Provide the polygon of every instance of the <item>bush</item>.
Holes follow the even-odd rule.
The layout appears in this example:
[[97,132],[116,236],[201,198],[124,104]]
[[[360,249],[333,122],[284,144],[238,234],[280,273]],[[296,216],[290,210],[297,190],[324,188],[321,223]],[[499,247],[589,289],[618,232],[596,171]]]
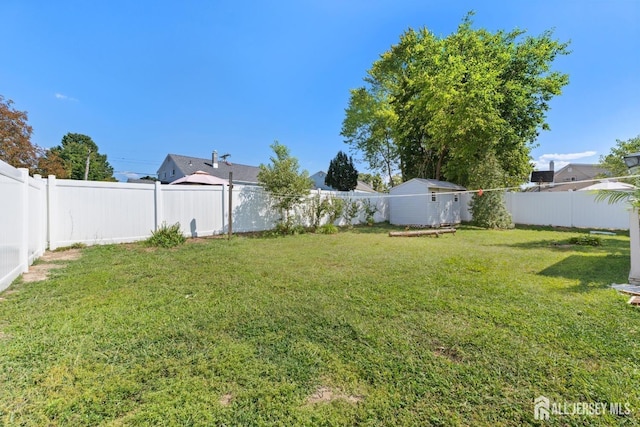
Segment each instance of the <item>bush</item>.
[[304,226],[300,224],[295,224],[291,218],[289,218],[285,221],[281,221],[276,224],[275,228],[265,233],[265,236],[270,237],[284,236],[291,235],[297,235],[306,233],[306,230]]
[[492,191],[482,194],[484,195],[475,194],[470,202],[470,206],[474,224],[480,227],[491,229],[509,229],[514,227],[512,219],[510,214],[507,210],[504,201],[504,195],[498,191]]
[[180,223],[178,222],[170,226],[164,223],[156,230],[152,232],[152,236],[146,240],[146,243],[151,246],[167,248],[174,247],[183,244],[186,240],[180,229]]
[[373,203],[372,203],[370,199],[365,199],[362,203],[362,207],[364,211],[365,215],[365,222],[370,226],[374,224],[375,222],[374,216],[378,211],[377,204]]
[[329,223],[323,225],[316,229],[316,233],[321,234],[335,234],[339,232],[338,227],[333,224]]
[[569,241],[570,244],[589,246],[602,246],[602,239],[597,236],[586,235],[583,235],[570,238]]
[[344,203],[342,216],[346,222],[348,227],[351,228],[353,227],[353,220],[360,214],[361,206],[360,202],[356,200],[347,199]]

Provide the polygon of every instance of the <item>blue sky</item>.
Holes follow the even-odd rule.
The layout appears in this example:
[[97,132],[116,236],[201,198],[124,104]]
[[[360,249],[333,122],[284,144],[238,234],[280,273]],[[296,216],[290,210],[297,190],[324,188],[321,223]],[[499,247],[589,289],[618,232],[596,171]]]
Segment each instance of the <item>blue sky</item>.
[[252,165],[268,162],[274,139],[286,145],[309,173],[325,169],[338,151],[349,149],[339,134],[351,88],[361,87],[367,68],[409,28],[426,27],[441,37],[453,33],[469,10],[475,10],[474,25],[492,30],[520,28],[535,36],[551,28],[559,41],[571,41],[572,54],[558,59],[553,68],[569,74],[570,82],[562,95],[552,101],[548,119],[552,131],[542,133],[532,154],[542,170],[553,159],[558,167],[569,161],[585,163],[596,162],[599,155],[607,153],[617,140],[640,136],[640,0],[442,1],[369,0],[227,1],[199,0],[171,1],[120,0],[70,1],[3,0],[0,4],[0,36],[4,42],[0,64],[0,94],[15,101],[15,108],[27,111],[34,130],[32,142],[44,147],[56,146],[67,131],[90,135],[117,171],[117,178],[155,173],[168,152],[208,158],[213,150],[231,154],[229,161]]

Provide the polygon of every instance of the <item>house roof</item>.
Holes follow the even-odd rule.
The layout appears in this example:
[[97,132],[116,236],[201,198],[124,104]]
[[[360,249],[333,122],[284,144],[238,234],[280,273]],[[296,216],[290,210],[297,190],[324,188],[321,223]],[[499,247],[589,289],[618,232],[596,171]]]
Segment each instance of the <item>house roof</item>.
[[259,167],[233,163],[222,161],[218,161],[218,168],[212,167],[212,159],[193,157],[174,154],[168,154],[167,158],[172,160],[183,175],[189,175],[194,173],[199,170],[203,171],[220,178],[225,179],[229,179],[229,172],[233,172],[233,182],[258,183],[258,177]]
[[554,182],[566,182],[564,181],[559,181],[555,178],[561,179],[563,175],[568,174],[572,174],[579,173],[591,179],[595,178],[599,175],[611,175],[611,172],[597,164],[569,163],[554,173]]
[[466,188],[453,183],[432,179],[414,178],[401,184],[393,188],[397,188],[406,184],[410,182],[419,182],[423,184],[429,188],[438,188],[450,190],[457,190],[462,191],[466,190]]
[[367,192],[376,193],[377,191],[372,187],[368,184],[362,181],[358,180],[357,183],[357,187],[356,185],[355,191]]

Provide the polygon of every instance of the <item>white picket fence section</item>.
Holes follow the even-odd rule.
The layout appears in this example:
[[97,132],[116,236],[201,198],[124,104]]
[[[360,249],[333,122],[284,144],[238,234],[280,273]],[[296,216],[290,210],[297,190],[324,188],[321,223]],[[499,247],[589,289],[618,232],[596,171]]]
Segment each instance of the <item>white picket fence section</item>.
[[[160,225],[179,222],[184,235],[194,237],[222,234],[228,231],[228,186],[194,186],[82,181],[34,177],[29,177],[26,170],[18,170],[0,160],[0,197],[5,205],[0,211],[0,290],[4,289],[46,250],[82,243],[89,245],[139,241],[148,238]],[[554,193],[506,193],[505,201],[515,223],[522,224],[619,229],[629,229],[629,213],[624,203],[612,205],[594,202],[594,194],[583,192],[558,192]],[[261,187],[235,184],[232,193],[232,226],[234,232],[246,232],[273,229],[279,216],[270,208],[269,197]],[[376,207],[375,223],[389,220],[389,195],[381,194],[365,195],[361,194],[320,191],[322,197],[330,196],[363,202],[367,200]],[[471,197],[467,194],[461,194],[462,221],[471,221],[471,216],[466,208]],[[353,223],[365,222],[364,212]],[[337,225],[345,225],[345,219],[339,219]],[[312,191],[309,198],[319,193]]]

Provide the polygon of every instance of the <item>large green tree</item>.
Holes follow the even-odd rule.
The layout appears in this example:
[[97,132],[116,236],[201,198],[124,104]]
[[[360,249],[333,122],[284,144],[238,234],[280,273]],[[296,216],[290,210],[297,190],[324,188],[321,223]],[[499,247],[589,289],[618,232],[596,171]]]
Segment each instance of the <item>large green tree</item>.
[[353,159],[343,152],[339,151],[334,159],[331,160],[325,179],[325,184],[339,191],[349,191],[353,190],[357,187],[358,175],[358,171],[354,168]]
[[[550,101],[568,82],[568,75],[550,69],[556,56],[568,53],[567,44],[556,41],[548,30],[538,37],[526,36],[522,30],[490,32],[484,29],[473,29],[470,13],[459,26],[457,32],[445,37],[437,37],[426,29],[406,31],[395,45],[375,62],[365,78],[366,86],[357,90],[369,93],[382,110],[391,107],[395,115],[389,131],[398,152],[403,181],[416,177],[443,179],[472,188],[514,186],[525,182],[531,170],[530,153],[540,130],[547,129],[546,116]],[[365,131],[376,122],[370,118],[351,134]],[[477,174],[483,164],[493,164],[492,173]],[[355,100],[353,93],[344,124],[349,118]],[[492,200],[487,197],[477,203]]]
[[640,152],[640,135],[637,136],[626,140],[616,140],[616,145],[610,149],[610,153],[604,156],[600,156],[600,165],[605,169],[611,172],[612,176],[623,176],[629,174],[628,168],[624,162],[623,157],[629,154]]
[[[62,138],[61,145],[54,147],[50,149],[51,153],[62,159],[67,166],[69,179],[84,180],[87,173],[87,179],[97,181],[115,181],[113,174],[113,168],[109,163],[106,155],[100,153],[97,145],[89,136],[76,133],[68,133]],[[87,172],[87,159],[89,160]]]
[[282,223],[290,225],[290,219],[289,214],[292,209],[303,201],[308,194],[313,183],[306,170],[300,172],[298,160],[290,154],[289,148],[275,140],[271,147],[275,155],[270,158],[270,164],[259,164],[258,180],[270,195],[273,207],[278,210]]
[[391,183],[393,174],[399,170],[400,158],[397,145],[394,140],[393,133],[397,120],[397,116],[389,102],[389,91],[384,88],[385,80],[377,79],[373,76],[369,76],[366,80],[369,84],[369,88],[360,88],[352,90],[345,118],[342,127],[341,135],[345,137],[345,142],[351,145],[352,151],[362,154],[362,160],[368,163],[371,170],[386,175]]

